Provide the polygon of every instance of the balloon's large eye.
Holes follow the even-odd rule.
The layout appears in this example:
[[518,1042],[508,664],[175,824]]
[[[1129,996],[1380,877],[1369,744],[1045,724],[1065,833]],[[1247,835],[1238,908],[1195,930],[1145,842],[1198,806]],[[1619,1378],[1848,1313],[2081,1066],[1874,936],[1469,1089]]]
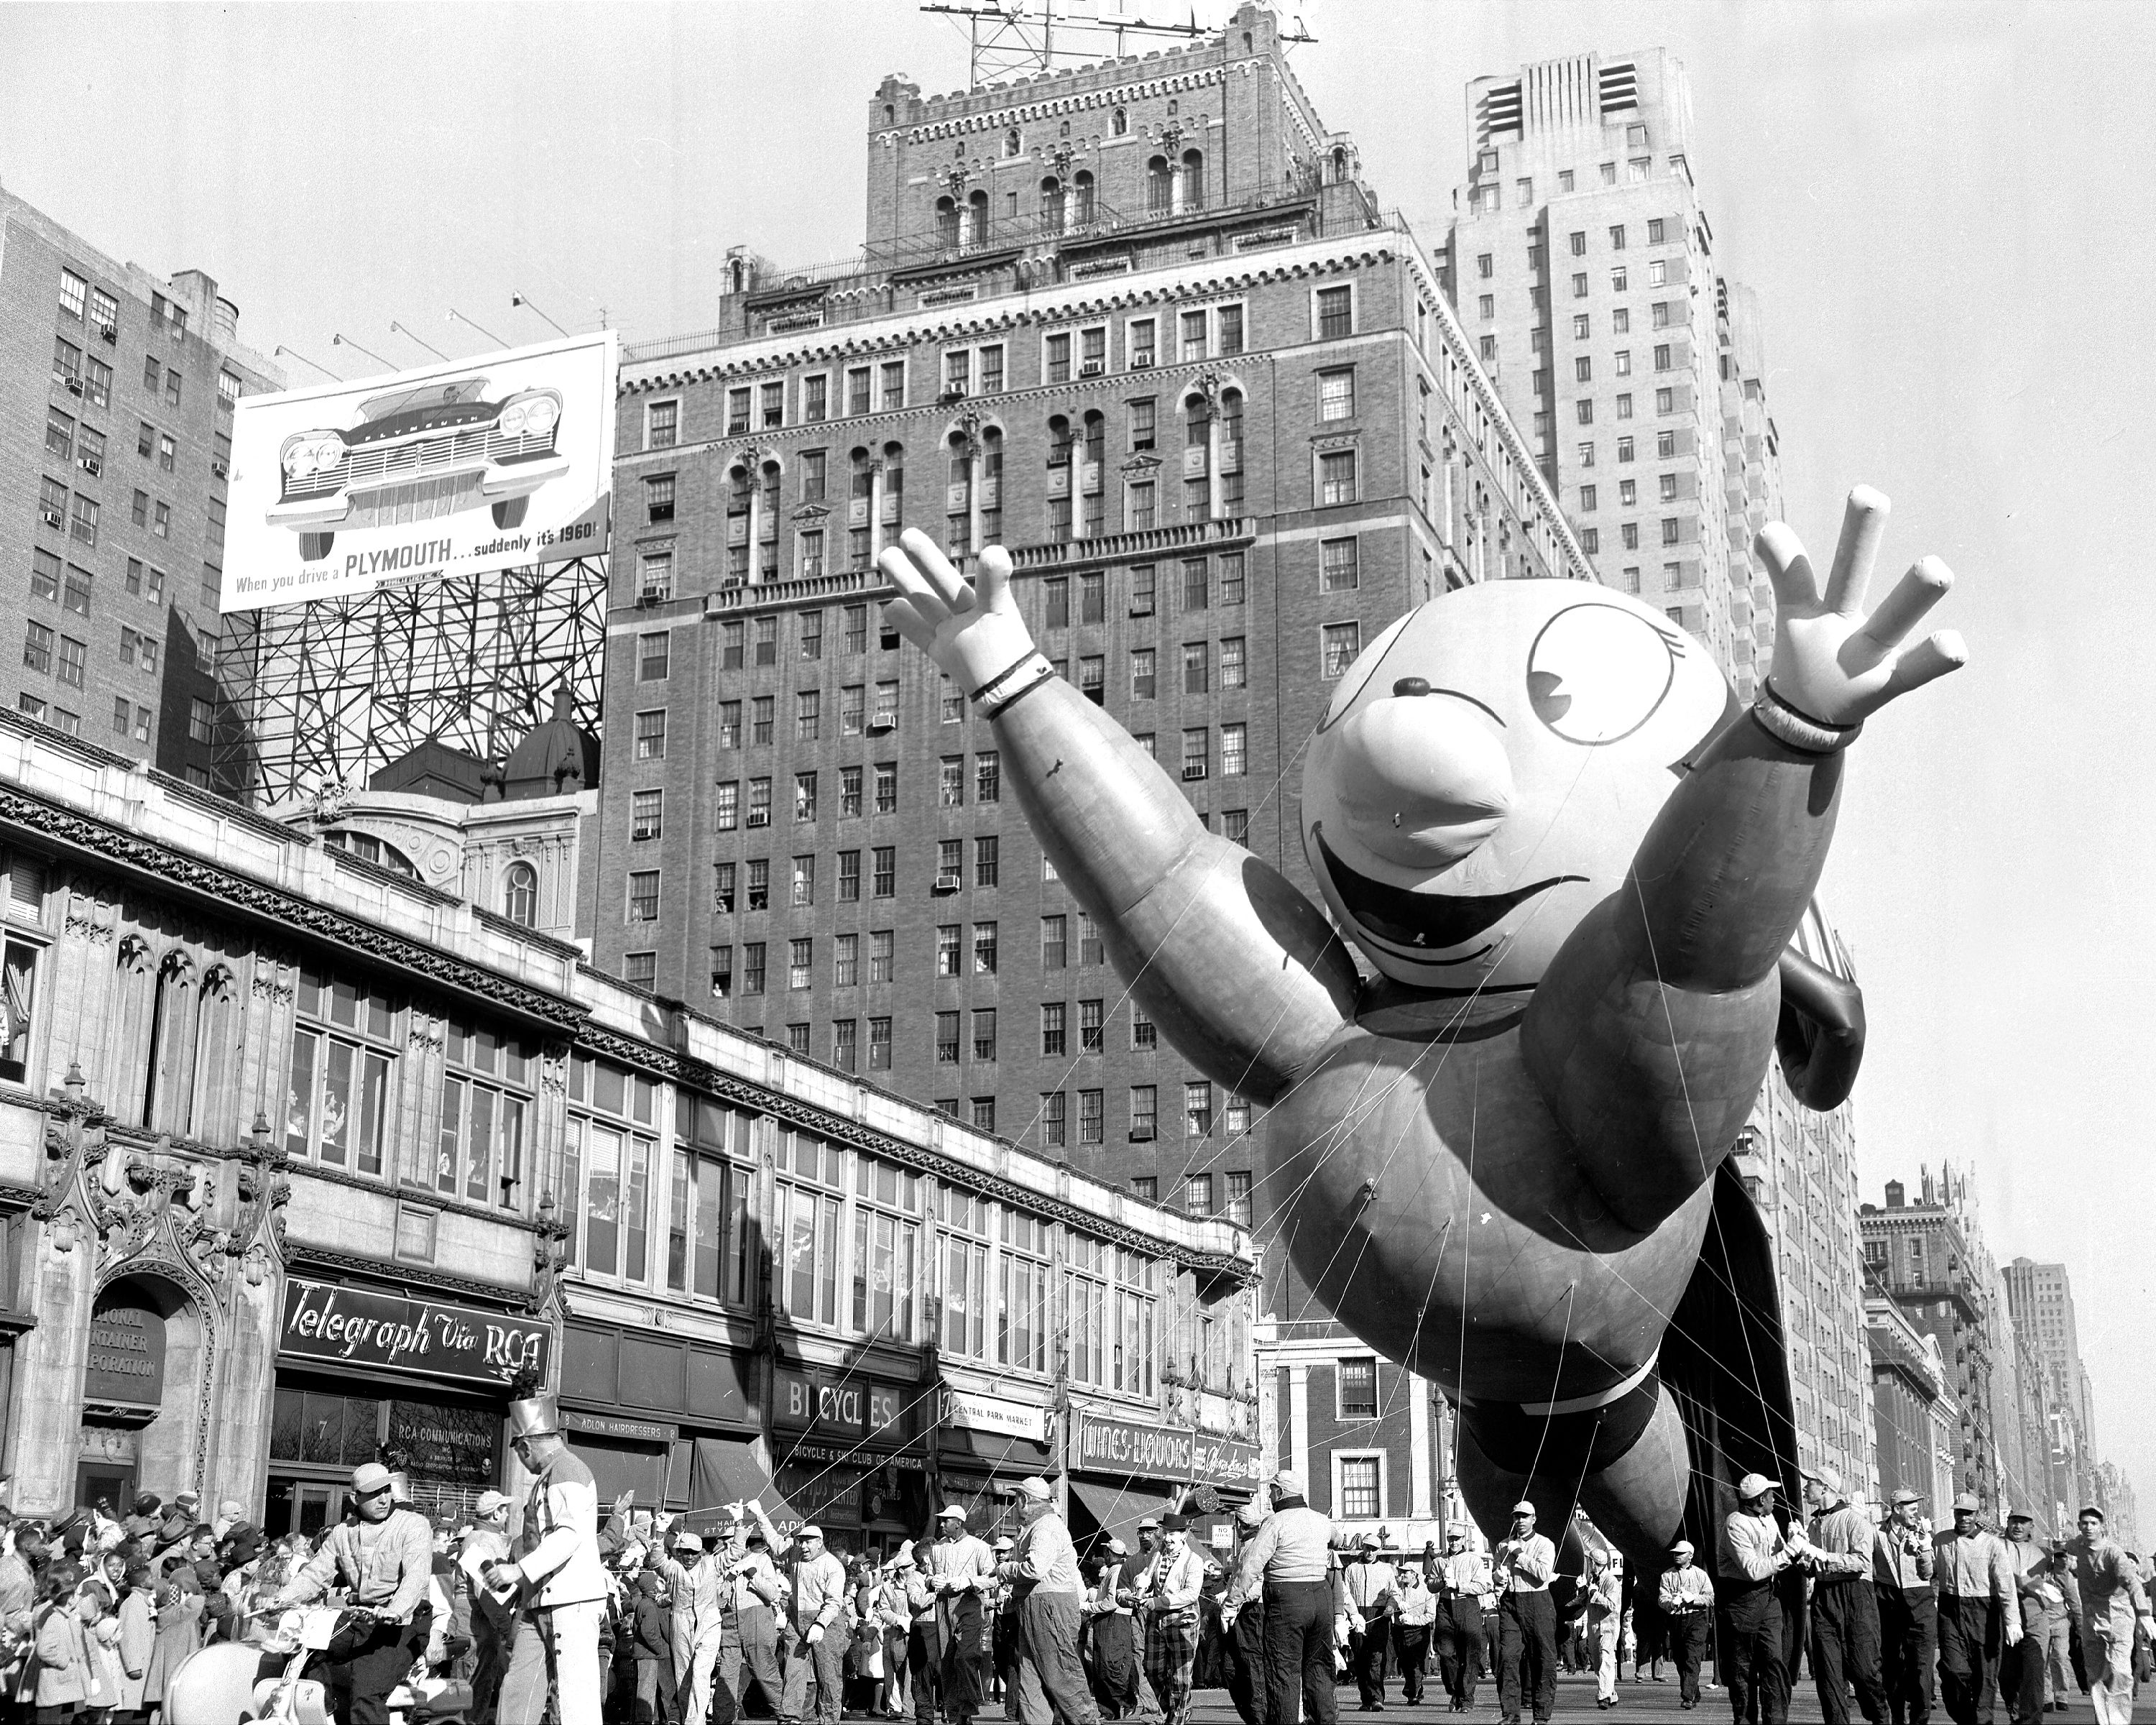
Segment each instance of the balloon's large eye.
[[1630,610],[1600,603],[1584,603],[1560,612],[1546,624],[1529,652],[1527,687],[1533,711],[1556,735],[1581,744],[1599,745],[1615,742],[1634,732],[1654,714],[1669,692],[1675,673],[1675,644],[1652,624]]
[[1320,729],[1327,728],[1340,719],[1368,684],[1386,656],[1387,653],[1414,613],[1411,612],[1396,620],[1358,655],[1341,677]]

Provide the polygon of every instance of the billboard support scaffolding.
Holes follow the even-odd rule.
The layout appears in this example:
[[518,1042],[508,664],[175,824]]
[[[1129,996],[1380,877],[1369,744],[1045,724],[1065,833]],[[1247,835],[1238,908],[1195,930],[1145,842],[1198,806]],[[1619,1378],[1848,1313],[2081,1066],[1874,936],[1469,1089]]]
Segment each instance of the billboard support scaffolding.
[[497,762],[549,713],[552,689],[567,686],[578,726],[599,736],[608,559],[599,557],[457,577],[331,600],[229,615],[218,660],[212,782],[224,793],[263,807],[332,784],[361,788],[378,770],[429,740]]
[[599,732],[619,346],[607,331],[369,378],[243,398],[235,407],[213,734],[213,786],[228,794],[270,804],[330,785],[359,788],[382,768],[429,742],[495,763],[550,713],[555,689],[566,686],[577,724]]

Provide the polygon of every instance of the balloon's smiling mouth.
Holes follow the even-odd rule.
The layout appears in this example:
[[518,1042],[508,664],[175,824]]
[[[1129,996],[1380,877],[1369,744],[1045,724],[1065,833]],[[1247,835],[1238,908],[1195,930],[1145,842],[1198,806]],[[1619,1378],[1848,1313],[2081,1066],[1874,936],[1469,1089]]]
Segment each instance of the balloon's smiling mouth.
[[1549,877],[1509,892],[1490,895],[1443,895],[1410,891],[1365,876],[1342,863],[1324,841],[1322,823],[1313,825],[1312,834],[1323,864],[1342,906],[1361,928],[1379,942],[1431,963],[1448,965],[1468,963],[1491,951],[1489,943],[1466,954],[1440,959],[1430,955],[1462,945],[1484,933],[1522,902],[1556,886],[1588,879],[1569,875]]

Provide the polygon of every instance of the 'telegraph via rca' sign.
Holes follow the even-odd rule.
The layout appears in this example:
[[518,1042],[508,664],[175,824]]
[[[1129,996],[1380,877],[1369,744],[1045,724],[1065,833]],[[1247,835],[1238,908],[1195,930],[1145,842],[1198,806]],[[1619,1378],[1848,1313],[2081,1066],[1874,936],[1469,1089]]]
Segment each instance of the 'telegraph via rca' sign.
[[1200,1432],[1182,1431],[1081,1413],[1079,1468],[1125,1473],[1139,1477],[1229,1484],[1255,1481],[1259,1462],[1256,1445]]
[[287,1282],[280,1347],[283,1355],[347,1366],[371,1366],[449,1380],[485,1384],[503,1384],[526,1367],[544,1375],[549,1332],[545,1323],[442,1302],[422,1301],[292,1277]]

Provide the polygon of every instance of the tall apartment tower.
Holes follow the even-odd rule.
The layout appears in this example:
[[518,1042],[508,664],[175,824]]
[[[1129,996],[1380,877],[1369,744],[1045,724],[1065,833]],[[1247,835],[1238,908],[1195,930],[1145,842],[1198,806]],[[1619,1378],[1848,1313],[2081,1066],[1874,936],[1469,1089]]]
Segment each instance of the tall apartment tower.
[[1710,647],[1748,700],[1771,647],[1772,595],[1750,554],[1751,533],[1779,490],[1772,423],[1766,416],[1756,310],[1719,273],[1691,169],[1691,96],[1684,67],[1662,49],[1545,61],[1470,83],[1467,109],[1474,154],[1451,236],[1451,275],[1460,320],[1604,578],[1656,604]]
[[0,628],[23,643],[11,704],[25,715],[209,788],[219,703],[215,665],[233,403],[242,395],[282,387],[275,367],[238,342],[238,309],[198,270],[165,279],[113,257],[0,187],[0,490],[16,501],[0,513],[0,567],[14,572],[0,591]]
[[[1756,295],[1720,275],[1691,173],[1692,94],[1682,64],[1661,49],[1542,62],[1470,83],[1467,102],[1473,157],[1450,240],[1449,275],[1459,319],[1605,582],[1644,597],[1700,639],[1748,701],[1771,658],[1772,589],[1751,548],[1758,530],[1783,511],[1777,434],[1765,403],[1763,329]],[[1859,1281],[1855,1136],[1849,1107],[1820,1117],[1798,1106],[1775,1071],[1739,1144],[1736,1166],[1774,1235],[1801,1466],[1832,1465],[1856,1490],[1874,1475],[1870,1358]],[[1831,927],[1815,913],[1797,937],[1807,956],[1845,975],[1849,960]]]
[[[995,735],[927,660],[882,626],[876,554],[916,526],[965,562],[989,542],[1012,548],[1018,605],[1055,666],[1153,749],[1204,819],[1312,890],[1298,824],[1302,750],[1348,662],[1403,610],[1452,586],[1512,576],[1592,579],[1594,574],[1452,316],[1427,253],[1363,181],[1353,139],[1323,127],[1282,56],[1272,13],[1245,4],[1217,38],[942,97],[892,76],[868,104],[866,247],[846,264],[795,271],[735,254],[716,329],[629,349],[624,366],[601,819],[585,860],[599,965],[660,994],[690,998],[799,1055],[870,1078],[1169,1204],[1264,1222],[1251,1108],[1193,1071],[1127,1002],[1095,928],[1051,874],[1002,781]],[[1356,1508],[1404,1517],[1432,1497],[1428,1394],[1363,1353],[1334,1404],[1396,1414],[1400,1455],[1342,1485]],[[1334,1345],[1329,1318],[1276,1280],[1267,1308]]]
[[2073,1296],[2066,1266],[2017,1257],[2002,1271],[2007,1299],[2018,1335],[2030,1345],[2045,1377],[2056,1425],[2052,1440],[2056,1494],[2065,1502],[2068,1516],[2076,1513],[2094,1490],[2094,1456],[2087,1375],[2082,1363]]

